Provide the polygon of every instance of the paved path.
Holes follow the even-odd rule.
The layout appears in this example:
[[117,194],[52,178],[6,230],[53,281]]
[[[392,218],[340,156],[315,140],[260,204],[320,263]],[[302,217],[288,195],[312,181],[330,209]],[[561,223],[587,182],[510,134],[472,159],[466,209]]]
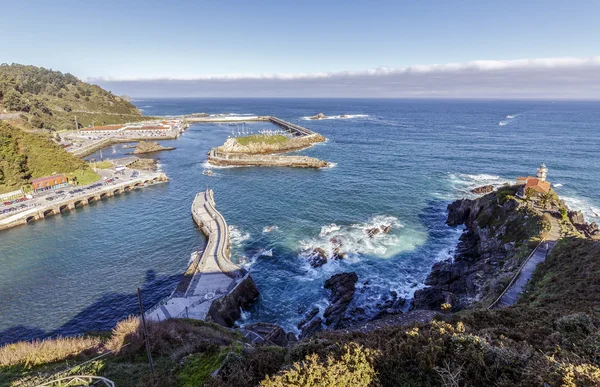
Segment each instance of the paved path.
[[489,307],[496,307],[509,306],[515,304],[521,294],[525,289],[538,264],[544,261],[546,257],[550,252],[560,237],[560,225],[555,217],[551,217],[551,229],[546,238],[534,251],[529,258],[521,268],[516,278],[512,282],[496,304],[493,304]]
[[157,320],[186,317],[198,319],[205,319],[210,306],[214,300],[228,294],[243,276],[245,270],[229,261],[229,254],[230,245],[229,236],[229,229],[223,217],[216,209],[212,189],[198,194],[192,205],[192,217],[207,237],[207,243],[201,256],[199,263],[193,272],[193,276],[185,292],[176,291],[168,298],[149,310],[146,314],[148,319]]

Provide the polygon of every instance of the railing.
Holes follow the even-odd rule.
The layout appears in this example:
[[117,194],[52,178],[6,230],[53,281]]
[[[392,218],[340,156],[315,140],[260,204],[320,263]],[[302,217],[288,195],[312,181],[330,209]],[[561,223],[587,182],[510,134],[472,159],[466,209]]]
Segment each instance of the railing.
[[[487,308],[489,310],[496,306],[498,303],[515,282],[521,273],[522,270],[527,263],[530,259],[538,250],[542,244],[546,241],[547,237],[546,235],[539,243],[534,249],[531,253],[520,266],[516,273],[500,295],[495,301],[490,304]],[[548,233],[549,233],[552,229]]]

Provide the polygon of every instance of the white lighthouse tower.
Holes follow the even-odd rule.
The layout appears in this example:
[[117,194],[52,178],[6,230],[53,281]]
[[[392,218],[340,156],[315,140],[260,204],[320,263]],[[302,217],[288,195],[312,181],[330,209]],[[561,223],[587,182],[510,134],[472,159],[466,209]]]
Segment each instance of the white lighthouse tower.
[[544,163],[542,163],[537,170],[537,178],[542,181],[546,181],[546,177],[547,175],[548,169]]

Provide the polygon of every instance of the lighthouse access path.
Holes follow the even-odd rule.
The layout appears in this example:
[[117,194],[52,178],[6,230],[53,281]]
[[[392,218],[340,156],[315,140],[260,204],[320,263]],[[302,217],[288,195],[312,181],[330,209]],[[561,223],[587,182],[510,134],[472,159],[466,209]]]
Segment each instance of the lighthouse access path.
[[205,319],[213,301],[228,294],[245,278],[246,271],[229,260],[230,246],[229,229],[223,217],[216,209],[212,189],[197,194],[192,205],[192,217],[196,223],[207,237],[207,242],[203,251],[193,254],[193,260],[177,288],[172,295],[155,306],[146,313],[147,318],[154,320],[164,320],[170,318],[186,318]]
[[521,267],[519,271],[515,276],[504,292],[488,309],[496,307],[510,306],[516,303],[520,295],[525,289],[538,264],[544,261],[547,256],[555,245],[560,237],[560,226],[556,218],[550,216],[551,224],[551,228],[546,238],[540,243]]

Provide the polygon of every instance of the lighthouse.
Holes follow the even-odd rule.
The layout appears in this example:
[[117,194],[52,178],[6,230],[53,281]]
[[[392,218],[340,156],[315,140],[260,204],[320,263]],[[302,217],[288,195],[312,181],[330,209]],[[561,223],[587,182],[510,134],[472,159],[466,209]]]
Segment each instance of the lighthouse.
[[539,180],[544,181],[546,181],[546,177],[547,175],[548,169],[544,163],[542,163],[537,170],[537,174],[536,176]]

